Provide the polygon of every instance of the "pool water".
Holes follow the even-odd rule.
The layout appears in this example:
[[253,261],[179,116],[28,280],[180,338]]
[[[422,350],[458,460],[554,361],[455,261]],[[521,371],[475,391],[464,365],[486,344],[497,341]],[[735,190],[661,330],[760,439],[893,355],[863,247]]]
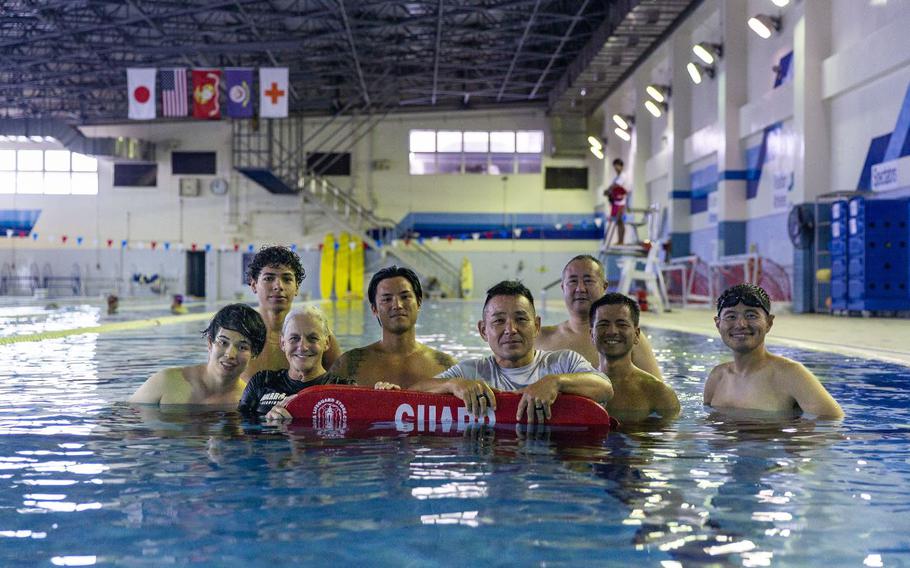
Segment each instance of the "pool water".
[[[716,412],[702,405],[702,384],[708,370],[727,356],[718,339],[647,329],[668,382],[679,392],[683,415],[673,423],[653,423],[599,437],[511,428],[471,429],[460,435],[391,435],[355,438],[324,438],[309,428],[262,425],[246,421],[233,411],[137,408],[123,402],[155,369],[203,361],[204,345],[195,323],[4,345],[0,365],[0,565],[251,565],[269,562],[391,566],[507,565],[788,566],[910,566],[910,369],[826,353],[773,349],[799,360],[820,376],[848,415],[844,422],[816,421],[800,417]],[[461,357],[487,352],[474,329],[481,306],[475,302],[425,303],[418,333],[421,340]],[[327,305],[343,347],[359,346],[378,338],[378,326],[362,305]],[[77,320],[103,317],[86,307]]]

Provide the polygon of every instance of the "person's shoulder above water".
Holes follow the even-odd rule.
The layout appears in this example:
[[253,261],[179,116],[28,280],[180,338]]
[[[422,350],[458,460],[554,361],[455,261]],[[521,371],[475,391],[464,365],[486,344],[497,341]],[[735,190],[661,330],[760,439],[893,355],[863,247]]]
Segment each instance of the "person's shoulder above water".
[[128,402],[138,404],[170,404],[184,402],[190,399],[192,388],[184,373],[184,368],[176,367],[161,370],[155,373],[130,397]]

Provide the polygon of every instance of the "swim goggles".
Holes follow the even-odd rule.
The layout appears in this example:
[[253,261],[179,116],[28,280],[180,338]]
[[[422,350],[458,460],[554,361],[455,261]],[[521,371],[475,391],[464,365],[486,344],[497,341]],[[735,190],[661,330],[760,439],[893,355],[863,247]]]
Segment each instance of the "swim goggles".
[[750,291],[743,292],[734,292],[719,298],[717,306],[719,316],[723,309],[733,307],[741,303],[750,307],[762,308],[770,316],[770,302],[767,300]]

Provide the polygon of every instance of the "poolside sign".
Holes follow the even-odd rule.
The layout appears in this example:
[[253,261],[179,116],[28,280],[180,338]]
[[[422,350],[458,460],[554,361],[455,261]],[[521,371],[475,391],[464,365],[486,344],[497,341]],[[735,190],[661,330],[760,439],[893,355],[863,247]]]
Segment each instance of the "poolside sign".
[[904,188],[910,186],[910,156],[906,156],[901,158],[873,165],[871,171],[871,187],[874,192],[881,192]]

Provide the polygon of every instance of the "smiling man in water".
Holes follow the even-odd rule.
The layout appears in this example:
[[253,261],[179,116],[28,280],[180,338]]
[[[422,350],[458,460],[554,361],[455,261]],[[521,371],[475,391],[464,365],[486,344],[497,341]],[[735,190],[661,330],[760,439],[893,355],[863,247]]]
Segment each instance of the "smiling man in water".
[[[570,349],[579,353],[593,365],[597,365],[599,355],[591,341],[589,316],[591,304],[606,293],[607,285],[603,264],[592,255],[577,255],[568,261],[563,270],[560,286],[568,313],[569,319],[554,326],[542,326],[537,343],[538,348],[546,350]],[[663,378],[647,337],[641,333],[638,343],[632,349],[632,360],[636,366],[659,379]]]
[[154,374],[132,395],[128,402],[146,404],[202,404],[235,405],[246,385],[240,378],[250,360],[262,351],[266,336],[266,329],[261,317],[255,310],[245,304],[231,304],[219,310],[202,333],[207,337],[208,353],[208,362],[200,365],[165,369]]
[[771,302],[765,290],[753,284],[740,284],[725,290],[717,300],[717,315],[714,320],[724,344],[733,351],[734,360],[717,366],[709,374],[704,391],[704,404],[716,407],[727,407],[777,412],[789,411],[796,409],[821,417],[839,419],[844,416],[843,410],[814,375],[799,362],[767,352],[764,340],[774,321],[774,316],[770,314]]
[[372,344],[345,352],[330,370],[342,376],[356,378],[358,385],[372,387],[379,381],[386,386],[406,388],[421,380],[435,375],[454,364],[455,360],[449,355],[418,342],[416,336],[416,325],[422,302],[422,288],[417,274],[410,269],[393,265],[377,271],[371,279],[368,288],[370,307],[381,328],[381,339]]
[[489,289],[483,309],[483,319],[478,322],[478,331],[493,352],[492,356],[462,361],[432,379],[414,386],[415,390],[452,394],[463,400],[468,411],[475,416],[484,416],[487,407],[497,408],[493,389],[521,392],[522,396],[517,408],[516,421],[526,419],[529,424],[547,422],[551,417],[551,407],[560,394],[576,394],[604,404],[612,398],[613,390],[610,380],[596,369],[578,353],[570,350],[548,352],[535,349],[535,342],[541,328],[540,317],[536,314],[532,293],[518,281],[503,281]]
[[593,303],[590,310],[591,332],[592,341],[600,356],[598,369],[607,374],[613,385],[615,395],[606,406],[609,413],[624,422],[640,421],[656,413],[662,418],[672,418],[679,414],[680,404],[674,391],[664,382],[636,366],[632,361],[632,349],[639,343],[641,335],[639,325],[639,307],[636,301],[620,293],[608,293]]

